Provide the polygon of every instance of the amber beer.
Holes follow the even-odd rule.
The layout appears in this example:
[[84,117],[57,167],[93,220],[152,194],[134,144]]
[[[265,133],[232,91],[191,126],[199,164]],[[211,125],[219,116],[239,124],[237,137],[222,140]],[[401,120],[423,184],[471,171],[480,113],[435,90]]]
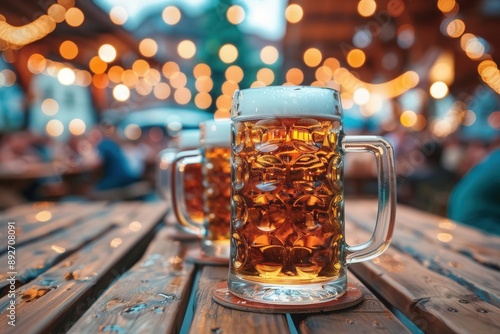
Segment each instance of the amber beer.
[[[230,147],[231,139],[231,120],[210,120],[200,124],[201,135],[200,140],[201,149],[189,151],[179,152],[173,160],[176,164],[174,180],[176,185],[184,181],[184,185],[188,182],[187,167],[201,166],[202,178],[197,180],[191,185],[197,187],[195,191],[191,188],[176,186],[172,197],[174,211],[182,227],[188,232],[196,235],[202,239],[202,255],[226,262],[229,258],[230,238],[231,194],[231,169],[230,161],[231,151]],[[186,198],[186,203],[191,203],[193,207],[202,208],[202,218],[201,223],[193,220],[188,208],[183,206],[182,198]]]
[[230,177],[230,147],[210,147],[205,150],[205,158],[203,167],[204,209],[206,222],[205,239],[214,242],[221,241],[226,242],[229,240],[230,226],[229,224],[231,211],[230,200],[231,189],[230,186],[231,182]]
[[193,163],[185,166],[184,177],[184,187],[186,206],[187,212],[191,218],[196,221],[202,221],[204,213],[203,209],[203,198],[202,196],[203,192],[202,179],[203,181],[202,168],[202,163]]
[[[232,193],[230,265],[228,280],[228,291],[242,298],[263,303],[298,305],[328,301],[342,296],[347,290],[346,265],[371,259],[379,255],[387,248],[393,231],[395,206],[395,182],[394,161],[390,144],[384,138],[373,136],[345,136],[342,127],[342,111],[339,92],[328,88],[288,86],[253,88],[236,91],[232,101],[231,177]],[[345,242],[343,158],[347,152],[374,152],[379,174],[379,210],[373,234],[368,242],[352,247]]]
[[269,120],[234,122],[234,162],[233,201],[237,219],[232,222],[232,235],[234,239],[233,270],[235,275],[249,280],[279,284],[288,284],[292,282],[321,282],[339,276],[343,249],[343,202],[342,163],[339,145],[340,121],[323,118],[277,118]]

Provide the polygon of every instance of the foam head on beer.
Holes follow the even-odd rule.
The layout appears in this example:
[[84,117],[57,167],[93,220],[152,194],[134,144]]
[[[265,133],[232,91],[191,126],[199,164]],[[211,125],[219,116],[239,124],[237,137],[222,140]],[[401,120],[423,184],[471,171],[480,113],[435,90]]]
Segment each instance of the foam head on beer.
[[249,118],[272,114],[276,116],[293,114],[295,116],[302,116],[323,114],[341,117],[342,111],[339,93],[333,89],[315,87],[317,88],[312,90],[302,86],[275,86],[259,88],[247,89],[243,91],[235,91],[231,112],[231,118]]
[[223,120],[214,120],[206,121],[200,124],[201,136],[201,143],[203,147],[230,147],[231,139],[231,119],[225,119]]

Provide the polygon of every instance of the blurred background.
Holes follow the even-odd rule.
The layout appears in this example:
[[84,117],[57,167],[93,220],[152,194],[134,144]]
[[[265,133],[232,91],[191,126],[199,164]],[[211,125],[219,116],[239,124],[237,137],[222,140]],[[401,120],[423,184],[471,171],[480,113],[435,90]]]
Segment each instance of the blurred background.
[[[274,85],[306,85],[332,87],[341,92],[347,134],[373,134],[386,136],[394,145],[397,161],[399,202],[445,216],[450,192],[460,179],[500,144],[500,76],[498,67],[500,40],[500,0],[463,1],[447,0],[430,1],[384,0],[331,1],[309,0],[18,0],[0,2],[0,207],[6,208],[19,203],[44,200],[155,199],[154,184],[157,154],[163,149],[174,146],[182,131],[197,129],[202,120],[228,117],[232,95],[236,89]],[[353,196],[377,196],[373,157],[348,155],[346,166],[346,193]]]

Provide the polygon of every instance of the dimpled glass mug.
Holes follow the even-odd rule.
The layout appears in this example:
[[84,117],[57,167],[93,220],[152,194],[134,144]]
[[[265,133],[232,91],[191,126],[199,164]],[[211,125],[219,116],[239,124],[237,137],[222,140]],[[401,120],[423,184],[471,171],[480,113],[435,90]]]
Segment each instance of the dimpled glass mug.
[[[388,246],[392,235],[395,213],[395,176],[392,146],[385,139],[375,136],[347,136],[343,133],[341,104],[338,92],[330,88],[284,86],[245,89],[235,92],[231,111],[232,127],[231,178],[232,182],[231,249],[228,288],[236,296],[257,302],[293,305],[322,302],[335,299],[343,295],[347,289],[346,265],[371,259],[381,254]],[[345,243],[344,224],[344,189],[343,172],[344,152],[374,152],[378,169],[378,216],[372,238],[364,244],[352,246]]]
[[[173,194],[172,198],[174,211],[179,221],[186,231],[196,234],[202,238],[202,247],[203,255],[220,258],[229,258],[230,214],[230,152],[231,120],[213,120],[200,123],[201,137],[201,149],[179,152],[174,159],[175,169]],[[203,178],[203,192],[195,195],[204,200],[204,217],[202,224],[191,218],[184,205],[187,190],[183,186],[185,177],[184,170],[192,164],[201,162]]]

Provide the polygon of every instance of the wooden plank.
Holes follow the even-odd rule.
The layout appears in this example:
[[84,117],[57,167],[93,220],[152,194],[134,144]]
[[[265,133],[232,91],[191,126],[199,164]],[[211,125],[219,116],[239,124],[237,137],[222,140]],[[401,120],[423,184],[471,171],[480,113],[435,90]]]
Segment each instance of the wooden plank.
[[[401,312],[417,326],[427,333],[443,333],[447,332],[460,333],[491,333],[500,331],[500,309],[482,300],[475,294],[461,285],[421,264],[413,258],[391,246],[385,253],[371,261],[363,262],[350,266],[350,270],[357,275],[370,290],[374,291]],[[365,240],[370,236],[367,232],[355,226],[352,222],[347,222],[346,227],[346,233],[354,237],[351,243],[356,244]]]
[[[154,229],[164,214],[166,208],[164,204],[152,204],[146,203],[137,208],[133,212],[116,217],[122,221],[118,228],[111,230],[52,268],[33,281],[16,290],[16,315],[19,320],[15,327],[7,326],[7,307],[11,300],[6,296],[0,300],[0,328],[7,328],[6,333],[45,333],[51,331],[67,331],[107,287],[110,282],[124,272],[141,256]],[[125,203],[118,206],[124,208],[130,204]]]
[[[493,305],[500,306],[500,271],[494,269],[477,262],[469,257],[458,252],[442,247],[443,242],[439,243],[431,242],[420,234],[401,225],[396,225],[393,236],[392,245],[416,259],[426,267],[450,278],[468,289]],[[371,230],[374,219],[374,214],[368,210],[350,210],[350,214],[346,214],[351,221],[366,229]]]
[[193,334],[208,333],[206,334],[221,333],[245,333],[249,334],[254,333],[263,334],[290,333],[285,314],[267,314],[239,311],[222,306],[213,301],[211,296],[212,290],[216,284],[227,279],[228,273],[228,267],[218,267],[204,266],[197,288],[195,304],[195,312],[189,333]]
[[353,275],[349,273],[348,281],[357,285],[364,292],[364,299],[362,303],[349,309],[329,313],[306,316],[305,319],[299,321],[300,332],[306,334],[319,334],[336,332],[341,333],[351,332],[354,333],[371,333],[378,331],[397,334],[412,332],[396,318],[386,306],[377,298]]
[[136,333],[141,332],[170,333],[178,333],[180,329],[189,298],[195,266],[183,260],[186,252],[187,243],[182,244],[169,238],[169,231],[164,227],[157,235],[140,261],[116,281],[92,306],[78,321],[70,330],[69,333],[109,331]]
[[8,209],[0,214],[0,227],[5,226],[10,221],[14,221],[20,225],[36,223],[37,221],[36,215],[43,211],[55,212],[52,218],[59,218],[70,213],[74,208],[79,205],[74,202],[32,202],[19,205]]
[[[135,206],[122,204],[113,208],[109,211],[108,216],[91,218],[75,226],[71,226],[47,237],[21,247],[16,247],[15,253],[16,257],[15,272],[17,287],[35,278],[63,259],[89,242],[110,230],[116,226],[116,215],[122,215],[132,210]],[[9,283],[6,279],[11,275],[3,271],[0,275],[0,291],[2,291],[2,297],[6,292],[6,288]],[[7,263],[9,254],[5,254],[0,257],[0,263]]]
[[[482,232],[482,231],[452,221],[446,218],[435,215],[403,205],[398,205],[396,217],[396,229],[408,229],[413,234],[417,235],[436,245],[440,248],[444,247],[454,251],[469,256],[481,264],[500,270],[500,237]],[[345,210],[348,215],[358,213],[362,213],[367,215],[371,214],[371,219],[374,223],[377,211],[376,202],[371,200],[357,200],[355,201],[348,201],[346,205],[349,209]]]
[[[86,203],[85,206],[76,209],[76,207],[69,211],[61,212],[56,208],[50,210],[52,213],[52,218],[46,221],[37,221],[20,223],[16,222],[16,248],[22,245],[41,238],[78,223],[85,217],[90,218],[105,213],[105,202],[99,203]],[[7,239],[0,240],[0,254],[4,253],[7,248]]]

